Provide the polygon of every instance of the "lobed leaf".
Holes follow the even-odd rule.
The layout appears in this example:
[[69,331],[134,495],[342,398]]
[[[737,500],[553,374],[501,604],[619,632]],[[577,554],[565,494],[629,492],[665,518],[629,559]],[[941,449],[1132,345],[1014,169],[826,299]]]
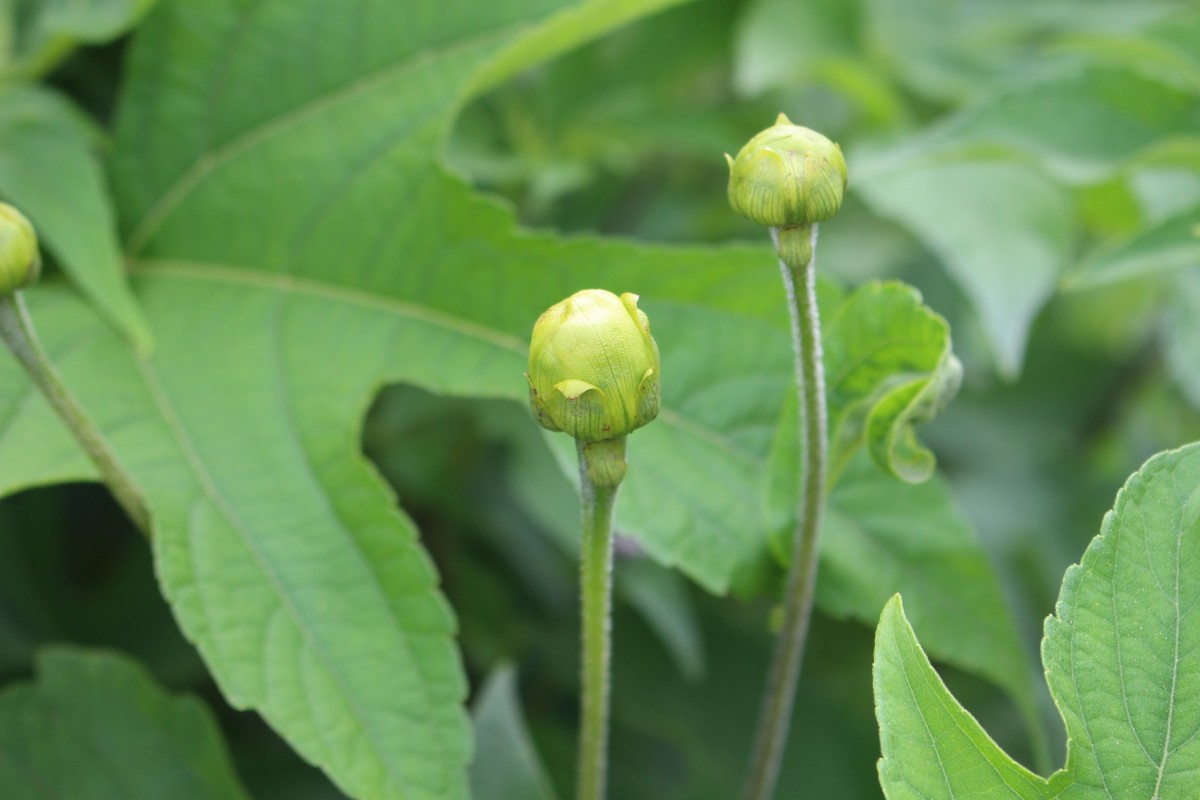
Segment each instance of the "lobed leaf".
[[[717,317],[776,307],[771,269],[760,280],[741,266],[758,260],[760,250],[674,251],[516,234],[510,214],[475,197],[434,162],[438,134],[472,75],[558,6],[490,3],[475,15],[431,15],[416,26],[382,24],[398,11],[391,3],[365,3],[352,15],[328,16],[322,3],[277,0],[249,7],[239,3],[166,3],[148,20],[133,48],[118,124],[115,185],[141,299],[158,338],[153,359],[138,355],[104,332],[73,298],[50,287],[30,294],[31,306],[67,379],[106,434],[152,508],[157,571],[184,633],[196,643],[230,703],[259,710],[297,749],[355,797],[448,799],[465,795],[469,742],[453,619],[413,526],[358,451],[358,420],[378,385],[400,379],[448,393],[523,398],[524,336],[540,309],[593,280],[699,301],[719,297],[727,311],[701,315],[706,327]],[[756,547],[726,525],[754,486],[754,459],[727,456],[760,441],[777,415],[770,393],[744,392],[748,436],[706,426],[732,410],[705,405],[702,391],[688,415],[666,408],[658,453],[687,451],[712,463],[714,492],[699,495],[687,479],[640,466],[659,496],[639,513],[666,541],[657,549],[718,589],[728,581],[728,553]],[[7,359],[3,367],[9,425],[0,434],[5,489],[89,474],[77,458],[27,445],[65,439]],[[699,531],[717,537],[711,550],[681,536],[700,515],[715,511]],[[751,361],[745,380],[761,381]],[[247,45],[230,51],[230,36]]]

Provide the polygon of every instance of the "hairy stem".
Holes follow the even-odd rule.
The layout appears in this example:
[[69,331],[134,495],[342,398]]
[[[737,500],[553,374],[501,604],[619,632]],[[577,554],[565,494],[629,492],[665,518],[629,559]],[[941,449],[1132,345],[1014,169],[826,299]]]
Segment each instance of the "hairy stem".
[[613,448],[619,448],[618,458],[624,466],[624,438],[609,448],[605,442],[604,453],[594,452],[596,446],[578,442],[582,503],[581,590],[582,608],[582,676],[581,721],[578,764],[578,800],[602,800],[605,795],[610,684],[612,571],[613,565],[613,517],[619,482],[598,477],[608,473],[597,462],[614,458]]
[[8,296],[0,298],[0,336],[19,362],[96,466],[115,497],[137,527],[146,533],[150,532],[149,517],[140,493],[101,433],[63,382],[39,341],[20,292],[15,292]]
[[784,597],[784,615],[766,685],[750,769],[742,793],[743,800],[767,800],[773,795],[787,736],[811,616],[816,580],[821,509],[825,488],[827,464],[827,417],[818,310],[815,289],[815,273],[812,255],[816,244],[817,226],[772,229],[791,314],[795,367],[799,400],[801,469],[799,499],[791,565]]

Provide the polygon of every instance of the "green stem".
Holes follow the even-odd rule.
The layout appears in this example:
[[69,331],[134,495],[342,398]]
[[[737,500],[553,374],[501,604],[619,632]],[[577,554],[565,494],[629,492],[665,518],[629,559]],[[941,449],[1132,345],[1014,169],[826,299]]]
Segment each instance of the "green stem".
[[24,368],[34,384],[43,394],[94,463],[115,497],[135,524],[145,533],[150,533],[149,517],[140,493],[107,442],[64,383],[40,343],[20,292],[15,292],[8,296],[0,297],[0,336]]
[[625,439],[591,444],[578,443],[582,504],[581,592],[582,606],[582,677],[581,722],[578,765],[578,800],[602,800],[605,795],[610,684],[612,571],[613,563],[613,514],[621,475],[613,479],[612,463],[619,462],[623,474]]
[[818,226],[772,229],[791,315],[797,386],[799,398],[801,469],[797,521],[791,565],[784,597],[784,615],[767,681],[749,774],[743,789],[742,800],[768,800],[773,794],[786,741],[812,610],[817,571],[821,507],[825,491],[827,451],[827,417],[813,257]]

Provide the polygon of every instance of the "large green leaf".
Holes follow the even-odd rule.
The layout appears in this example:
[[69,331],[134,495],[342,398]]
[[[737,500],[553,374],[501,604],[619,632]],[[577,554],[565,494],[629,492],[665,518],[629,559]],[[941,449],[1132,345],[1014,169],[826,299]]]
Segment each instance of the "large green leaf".
[[141,350],[149,350],[151,335],[127,285],[108,191],[95,152],[94,133],[89,130],[80,113],[58,95],[46,89],[30,87],[0,88],[0,196],[20,208],[35,224],[43,243],[84,294]]
[[235,774],[217,726],[207,709],[197,699],[167,695],[139,666],[118,656],[53,648],[39,653],[37,682],[11,686],[0,694],[0,795],[11,798],[60,797],[76,800],[245,800],[249,797]]
[[906,624],[896,600],[886,608],[877,637],[875,682],[883,751],[880,773],[885,790],[891,798],[1031,797],[1096,798],[1186,798],[1194,795],[1200,762],[1200,646],[1200,623],[1194,613],[1200,598],[1194,567],[1200,562],[1200,444],[1152,457],[1126,484],[1080,563],[1068,569],[1054,615],[1046,620],[1042,654],[1050,690],[1067,726],[1068,746],[1067,766],[1045,781],[1025,773],[995,746],[938,681]]
[[[477,15],[429,15],[420,26],[387,24],[400,10],[379,1],[331,18],[322,3],[277,0],[247,9],[235,3],[167,3],[148,21],[132,51],[118,128],[116,185],[143,302],[159,344],[152,360],[139,356],[95,324],[78,301],[54,289],[30,293],[31,305],[56,360],[144,493],[153,514],[157,569],[177,617],[234,706],[256,708],[305,756],[356,797],[462,797],[469,741],[453,621],[413,528],[358,451],[358,420],[378,385],[402,379],[444,392],[523,398],[524,335],[538,311],[584,284],[600,283],[725,307],[651,311],[661,336],[678,342],[663,364],[690,358],[682,343],[741,329],[732,311],[782,317],[773,268],[760,269],[762,250],[675,251],[517,234],[507,212],[475,197],[434,163],[436,144],[463,86],[498,53],[512,59],[518,35],[557,7],[481,4]],[[646,488],[626,491],[623,526],[657,544],[651,548],[719,590],[743,552],[762,548],[729,523],[752,517],[757,473],[786,379],[786,343],[778,349],[779,369],[739,362],[732,338],[728,357],[742,372],[679,377],[667,393],[662,422],[639,439],[634,465]],[[87,475],[43,407],[5,362],[6,425],[0,442],[7,489]],[[743,342],[760,340],[769,322],[740,331]],[[695,457],[701,481],[678,470]],[[730,408],[712,400],[722,394],[745,398]],[[230,52],[233,28],[248,46]]]

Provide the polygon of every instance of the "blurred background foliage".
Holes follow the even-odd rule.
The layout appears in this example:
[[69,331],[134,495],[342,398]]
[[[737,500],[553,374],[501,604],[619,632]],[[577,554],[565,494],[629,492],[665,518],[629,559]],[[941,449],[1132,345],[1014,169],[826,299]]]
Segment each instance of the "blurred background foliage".
[[[1091,0],[701,0],[660,13],[517,78],[464,107],[444,149],[447,166],[513,207],[525,227],[666,242],[760,241],[763,233],[727,210],[723,158],[782,111],[842,143],[850,165],[850,189],[842,213],[822,228],[819,269],[849,285],[884,276],[911,282],[950,323],[966,377],[961,396],[926,430],[953,494],[990,553],[1033,659],[1065,567],[1079,558],[1121,482],[1150,454],[1200,438],[1200,12],[1191,2]],[[474,686],[503,663],[516,666],[516,680],[499,674],[478,749],[511,748],[522,712],[548,788],[571,786],[576,686],[575,497],[522,408],[503,402],[451,401],[399,386],[380,395],[364,428],[363,444],[418,524],[462,624],[461,644]],[[255,797],[330,798],[339,796],[322,774],[302,764],[255,716],[229,711],[158,595],[147,547],[99,487],[66,486],[29,491],[0,502],[0,682],[28,679],[38,646],[57,641],[118,649],[138,657],[163,685],[195,691],[216,710],[237,767]],[[716,600],[646,560],[627,542],[620,545],[612,796],[624,800],[703,800],[733,797],[744,763],[767,657],[770,600]],[[822,616],[813,633],[780,797],[879,798],[874,772],[878,749],[870,690],[870,630]],[[0,37],[5,82],[42,78],[57,98],[68,97],[102,129],[110,113],[127,29],[148,4],[119,2],[126,16],[65,24],[40,12],[57,4],[18,0]],[[978,679],[947,669],[952,688],[1009,752],[1029,764],[1033,753],[1009,699]],[[1061,763],[1062,733],[1045,699],[1055,763]],[[505,797],[494,782],[476,788],[482,800]]]

